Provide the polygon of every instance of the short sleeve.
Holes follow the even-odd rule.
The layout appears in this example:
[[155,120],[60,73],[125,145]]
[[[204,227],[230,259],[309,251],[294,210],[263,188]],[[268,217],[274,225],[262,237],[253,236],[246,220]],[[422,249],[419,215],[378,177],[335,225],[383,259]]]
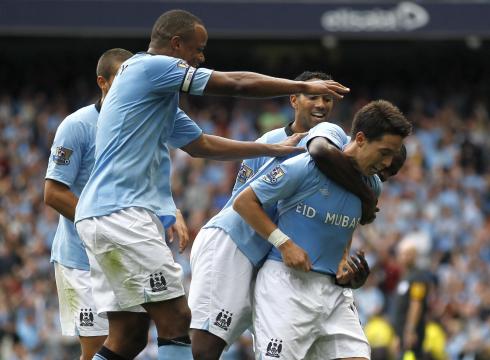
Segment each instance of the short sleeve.
[[349,141],[348,137],[345,133],[342,128],[335,124],[327,122],[324,122],[317,125],[310,130],[304,140],[305,145],[314,138],[317,137],[322,137],[326,138],[339,149],[343,149],[343,148]]
[[171,57],[159,55],[150,55],[145,61],[145,69],[149,79],[156,91],[163,92],[181,92],[188,93],[201,96],[213,71],[205,68],[195,68],[189,65],[183,60]]
[[300,155],[287,160],[281,164],[277,164],[270,170],[250,183],[252,189],[261,203],[265,206],[274,204],[278,201],[290,197],[302,185],[305,180],[305,174],[307,173],[309,164],[309,156]]
[[196,123],[191,119],[187,115],[181,108],[177,109],[173,132],[170,136],[168,140],[168,144],[175,148],[179,148],[184,146],[197,139],[202,133],[202,131]]
[[65,119],[60,125],[57,130],[51,149],[46,176],[46,179],[51,179],[62,183],[71,188],[78,174],[84,150],[83,142],[86,137],[83,130],[82,123]]

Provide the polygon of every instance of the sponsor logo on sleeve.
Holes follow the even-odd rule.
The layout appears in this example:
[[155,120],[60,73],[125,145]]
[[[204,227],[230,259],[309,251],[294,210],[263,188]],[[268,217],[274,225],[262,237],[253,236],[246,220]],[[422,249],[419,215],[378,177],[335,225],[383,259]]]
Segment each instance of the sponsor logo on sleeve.
[[183,59],[181,62],[180,60],[177,64],[177,67],[184,68],[188,68],[189,66]]
[[277,166],[270,172],[268,174],[264,175],[262,179],[267,183],[272,184],[276,184],[285,174],[284,170],[279,166]]
[[237,176],[237,180],[241,183],[245,183],[253,174],[253,170],[249,167],[243,163],[242,163]]
[[71,149],[66,148],[62,146],[58,146],[55,151],[53,155],[53,160],[56,164],[61,165],[68,165],[70,162],[70,158],[73,152]]

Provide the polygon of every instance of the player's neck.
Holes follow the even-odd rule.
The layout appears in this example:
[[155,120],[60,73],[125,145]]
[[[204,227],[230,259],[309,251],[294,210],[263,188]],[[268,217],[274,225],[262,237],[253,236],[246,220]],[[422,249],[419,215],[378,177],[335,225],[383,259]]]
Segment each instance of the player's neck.
[[346,146],[343,151],[346,155],[348,155],[352,157],[354,157],[356,156],[359,149],[355,141],[350,141]]
[[172,53],[171,49],[163,48],[158,48],[152,47],[150,46],[147,51],[148,54],[157,55],[175,56]]
[[294,133],[299,133],[308,132],[308,130],[301,127],[297,121],[294,121],[291,125],[291,129],[293,132]]

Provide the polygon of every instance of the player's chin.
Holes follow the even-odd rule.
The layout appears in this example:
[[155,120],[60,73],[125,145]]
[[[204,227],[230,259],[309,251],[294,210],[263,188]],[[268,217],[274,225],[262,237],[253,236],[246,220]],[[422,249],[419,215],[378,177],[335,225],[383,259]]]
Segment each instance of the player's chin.
[[310,127],[313,127],[319,124],[327,121],[327,116],[321,117],[317,117],[311,116],[310,119],[310,123],[312,126]]

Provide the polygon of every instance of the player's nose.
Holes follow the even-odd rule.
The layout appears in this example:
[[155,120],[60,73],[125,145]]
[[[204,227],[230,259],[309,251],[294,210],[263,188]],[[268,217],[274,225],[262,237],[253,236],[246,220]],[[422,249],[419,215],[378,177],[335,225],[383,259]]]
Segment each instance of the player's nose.
[[393,156],[388,156],[390,157],[385,157],[382,162],[383,168],[387,168],[391,165],[393,158]]

